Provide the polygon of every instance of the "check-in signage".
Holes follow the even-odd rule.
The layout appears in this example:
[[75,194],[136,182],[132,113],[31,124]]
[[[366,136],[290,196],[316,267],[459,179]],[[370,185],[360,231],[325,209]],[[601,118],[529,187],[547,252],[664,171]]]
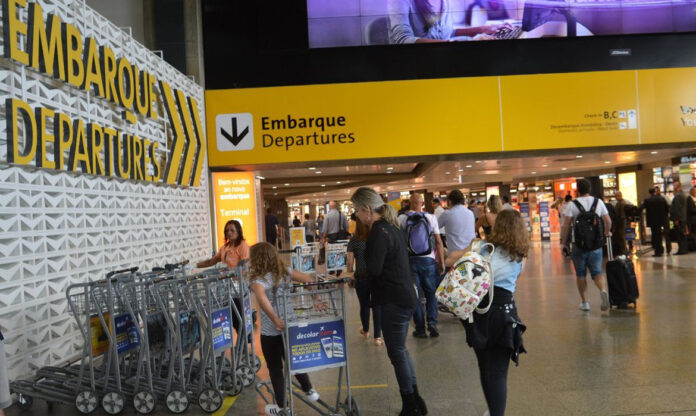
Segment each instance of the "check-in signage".
[[638,70],[399,81],[221,90],[206,90],[210,162],[212,166],[391,157],[610,146],[649,143],[664,143],[696,140],[696,84],[690,81],[696,77],[696,68],[681,69]]
[[[206,145],[201,121],[199,104],[194,98],[171,86],[174,80],[155,75],[159,68],[148,63],[154,59],[116,53],[111,47],[98,41],[95,35],[83,34],[74,23],[63,21],[57,7],[54,13],[45,13],[40,2],[21,0],[2,0],[2,24],[4,56],[19,64],[11,70],[27,79],[18,89],[10,88],[5,103],[7,130],[6,163],[25,165],[147,182],[163,182],[167,184],[198,186],[204,163]],[[140,123],[147,124],[147,128],[135,128]],[[42,94],[52,98],[48,100],[36,96]],[[31,71],[33,76],[26,76],[23,71]],[[139,66],[135,61],[148,62]],[[167,146],[166,153],[159,146]],[[58,81],[57,87],[51,80]]]

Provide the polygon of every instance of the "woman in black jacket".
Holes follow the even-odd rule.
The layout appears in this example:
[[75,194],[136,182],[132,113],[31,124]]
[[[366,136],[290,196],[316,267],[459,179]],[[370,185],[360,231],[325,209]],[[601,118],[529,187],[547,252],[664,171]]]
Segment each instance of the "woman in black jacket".
[[416,377],[413,363],[405,345],[410,321],[418,301],[416,286],[410,268],[405,238],[398,226],[397,214],[394,208],[384,202],[378,193],[370,188],[363,187],[358,189],[351,198],[358,218],[370,227],[365,254],[368,278],[372,289],[373,304],[381,306],[382,331],[389,358],[394,368],[403,402],[402,410],[399,416],[415,416],[427,414],[426,404],[418,393]]

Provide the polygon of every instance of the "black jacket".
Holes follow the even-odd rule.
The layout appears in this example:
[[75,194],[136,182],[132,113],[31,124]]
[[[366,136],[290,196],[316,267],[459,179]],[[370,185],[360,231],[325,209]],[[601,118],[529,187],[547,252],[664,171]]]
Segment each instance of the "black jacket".
[[373,303],[378,305],[387,304],[394,304],[405,307],[415,308],[418,299],[414,280],[410,267],[407,248],[404,236],[400,229],[384,220],[379,220],[373,224],[367,240],[365,254],[367,272],[370,282]]
[[691,225],[696,224],[696,204],[694,201],[694,199],[689,196],[687,196],[687,213],[688,221]]
[[667,219],[669,214],[669,207],[666,200],[662,196],[652,195],[644,200],[642,207],[646,212],[646,223],[648,227],[659,227],[665,225]]

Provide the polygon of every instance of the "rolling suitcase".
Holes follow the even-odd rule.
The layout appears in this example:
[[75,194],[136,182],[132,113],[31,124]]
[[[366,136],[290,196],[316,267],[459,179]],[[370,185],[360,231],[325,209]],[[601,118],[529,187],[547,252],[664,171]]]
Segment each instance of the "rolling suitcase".
[[624,256],[614,258],[611,245],[611,239],[607,239],[609,258],[606,267],[607,282],[610,302],[610,306],[616,306],[621,309],[628,308],[630,304],[637,305],[637,300],[639,294],[635,272],[633,262]]

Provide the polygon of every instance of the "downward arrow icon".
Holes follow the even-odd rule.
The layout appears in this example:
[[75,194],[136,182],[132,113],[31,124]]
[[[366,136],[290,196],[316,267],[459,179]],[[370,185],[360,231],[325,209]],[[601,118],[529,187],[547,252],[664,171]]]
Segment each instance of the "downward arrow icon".
[[241,134],[238,133],[237,118],[232,116],[231,120],[232,134],[230,134],[222,128],[220,130],[221,134],[229,141],[234,145],[232,146],[237,146],[246,136],[249,131],[249,126],[245,127]]

